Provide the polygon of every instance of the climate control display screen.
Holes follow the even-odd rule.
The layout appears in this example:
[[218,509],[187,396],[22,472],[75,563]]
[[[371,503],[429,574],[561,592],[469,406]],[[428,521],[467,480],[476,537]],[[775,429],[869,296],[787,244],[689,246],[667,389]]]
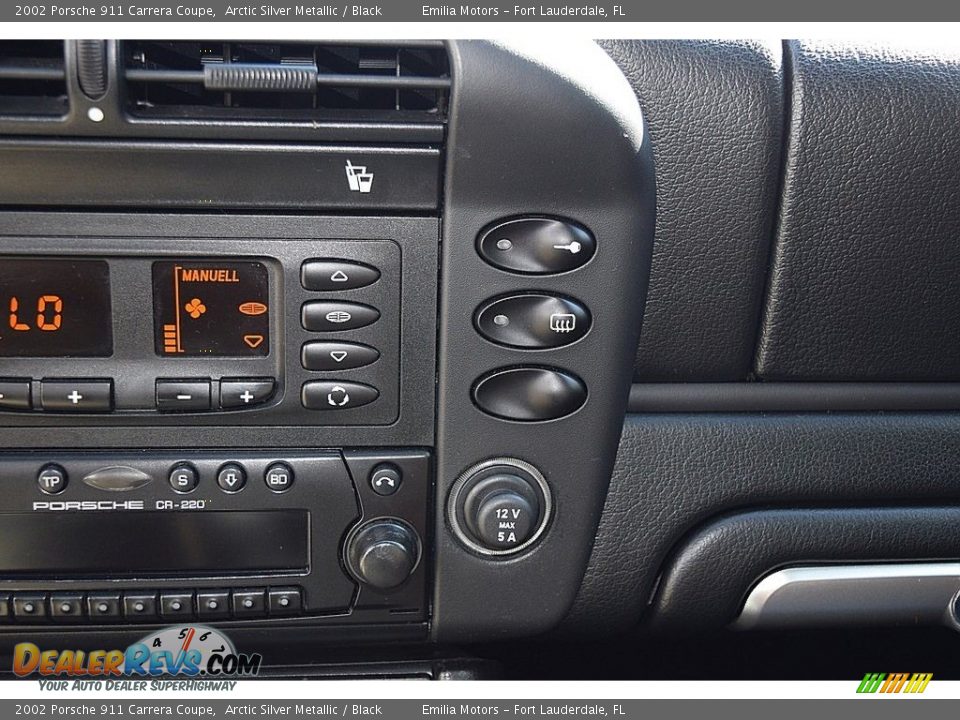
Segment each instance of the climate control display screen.
[[40,258],[0,258],[0,305],[3,321],[0,325],[0,357],[109,357],[113,350],[110,280],[108,264],[104,261]]
[[269,276],[267,266],[258,262],[224,262],[217,260],[156,261],[153,266],[153,287],[156,353],[161,356],[263,357],[269,355]]

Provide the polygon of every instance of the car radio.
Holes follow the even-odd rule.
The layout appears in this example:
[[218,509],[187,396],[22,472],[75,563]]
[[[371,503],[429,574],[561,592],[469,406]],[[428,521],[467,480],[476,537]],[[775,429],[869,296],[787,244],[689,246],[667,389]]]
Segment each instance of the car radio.
[[428,453],[414,450],[289,452],[284,454],[187,452],[150,454],[62,453],[52,460],[28,454],[3,456],[0,465],[5,487],[0,512],[0,624],[125,624],[183,620],[250,621],[411,622],[426,619],[426,561],[427,516],[431,486]]

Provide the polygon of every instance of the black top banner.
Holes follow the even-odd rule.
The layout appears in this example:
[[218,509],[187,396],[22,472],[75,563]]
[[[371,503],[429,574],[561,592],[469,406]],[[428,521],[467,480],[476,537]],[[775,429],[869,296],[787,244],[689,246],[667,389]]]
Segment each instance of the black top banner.
[[653,2],[649,0],[622,0],[575,3],[551,1],[535,3],[524,0],[519,4],[504,2],[461,3],[414,0],[357,0],[347,3],[325,3],[276,1],[264,3],[249,3],[206,0],[190,4],[160,0],[103,4],[80,0],[60,0],[53,2],[28,2],[0,5],[0,22],[257,22],[532,22],[677,22],[690,21],[713,22],[787,22],[820,21],[830,22],[941,21],[960,19],[960,4],[949,4],[932,0],[920,0],[908,4],[898,3],[837,2],[833,0],[807,0],[801,4],[791,5],[760,0],[674,0],[670,2]]

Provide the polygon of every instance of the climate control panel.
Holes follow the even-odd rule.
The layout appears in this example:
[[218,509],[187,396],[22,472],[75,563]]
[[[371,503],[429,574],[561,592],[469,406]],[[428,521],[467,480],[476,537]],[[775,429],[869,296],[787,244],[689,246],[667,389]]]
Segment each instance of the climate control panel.
[[[72,243],[68,255],[61,249],[46,255],[41,241],[6,243],[0,269],[5,316],[0,331],[0,412],[9,413],[13,426],[37,413],[95,419],[110,415],[134,424],[150,415],[174,413],[198,418],[223,413],[226,423],[244,422],[246,414],[257,424],[339,425],[388,425],[399,417],[403,270],[400,243],[391,239],[249,241],[236,239],[196,242],[185,239],[141,240],[134,253],[129,242],[79,239]],[[434,335],[432,323],[416,331]],[[432,319],[435,307],[424,314]]]

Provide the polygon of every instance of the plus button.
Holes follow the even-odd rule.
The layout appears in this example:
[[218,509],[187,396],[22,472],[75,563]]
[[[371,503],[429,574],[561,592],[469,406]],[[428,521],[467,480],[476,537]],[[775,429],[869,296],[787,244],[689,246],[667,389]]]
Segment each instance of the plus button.
[[75,389],[66,397],[73,403],[71,404],[77,405],[84,396]]
[[240,395],[240,398],[247,404],[256,397],[247,389],[244,393]]

